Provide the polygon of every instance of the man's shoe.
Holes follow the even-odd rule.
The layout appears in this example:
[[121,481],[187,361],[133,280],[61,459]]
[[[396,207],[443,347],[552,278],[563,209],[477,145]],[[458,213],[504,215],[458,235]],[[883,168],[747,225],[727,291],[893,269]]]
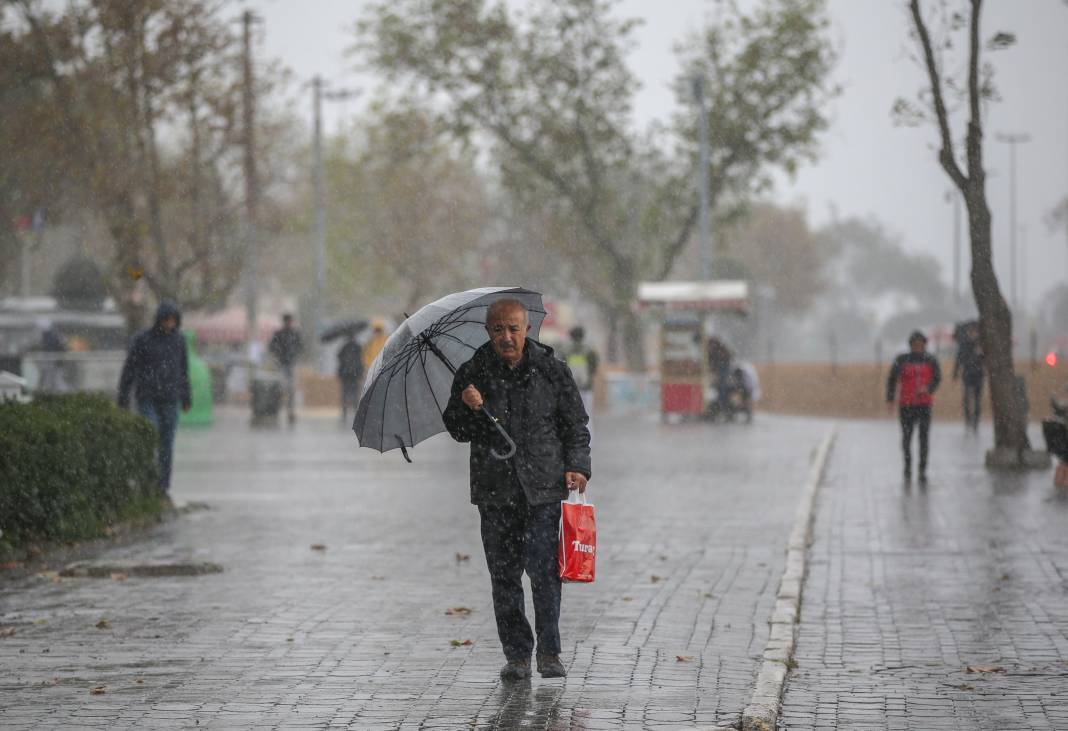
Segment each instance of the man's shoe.
[[510,660],[500,669],[500,678],[505,681],[516,681],[530,678],[531,674],[530,663],[530,659],[523,659],[519,660]]
[[537,655],[537,667],[538,671],[543,678],[549,678],[566,677],[567,673],[558,655]]
[[928,482],[927,476],[925,471],[921,471],[918,477],[918,481],[921,486],[927,486]]

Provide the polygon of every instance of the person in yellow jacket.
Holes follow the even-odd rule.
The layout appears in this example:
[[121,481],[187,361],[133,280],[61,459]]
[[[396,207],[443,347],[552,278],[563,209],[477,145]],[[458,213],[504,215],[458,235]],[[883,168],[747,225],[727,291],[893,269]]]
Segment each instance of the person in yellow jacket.
[[384,320],[379,319],[372,320],[372,332],[366,343],[364,343],[362,352],[364,367],[364,373],[368,373],[375,358],[381,350],[387,339]]

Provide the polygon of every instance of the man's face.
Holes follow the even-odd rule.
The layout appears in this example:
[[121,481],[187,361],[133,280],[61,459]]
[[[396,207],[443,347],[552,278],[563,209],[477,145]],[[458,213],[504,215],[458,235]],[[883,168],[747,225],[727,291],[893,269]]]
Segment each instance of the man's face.
[[912,352],[917,354],[922,353],[925,351],[926,342],[923,340],[918,338],[910,341],[910,347]]
[[173,314],[163,319],[160,324],[161,329],[166,333],[172,332],[177,326],[177,319]]
[[495,314],[493,318],[487,321],[486,326],[494,352],[508,365],[514,367],[522,358],[527,333],[530,329],[524,309],[512,308]]

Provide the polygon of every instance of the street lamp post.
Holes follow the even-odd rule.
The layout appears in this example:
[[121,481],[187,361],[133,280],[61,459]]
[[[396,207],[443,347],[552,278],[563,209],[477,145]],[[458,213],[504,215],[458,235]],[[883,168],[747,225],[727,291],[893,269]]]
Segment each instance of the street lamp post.
[[953,205],[953,301],[955,308],[961,304],[961,243],[962,221],[961,211],[962,203],[959,192],[952,190],[948,190],[945,195],[945,200]]
[[1029,142],[1031,138],[1029,134],[1023,133],[1008,134],[998,133],[996,139],[1009,145],[1010,159],[1010,288],[1012,309],[1015,314],[1018,306],[1017,285],[1017,204],[1016,165],[1016,148],[1018,144]]
[[315,253],[315,284],[312,302],[312,325],[311,329],[313,348],[319,349],[318,336],[325,318],[326,266],[326,214],[323,179],[322,130],[322,100],[338,101],[353,98],[359,94],[359,90],[325,90],[323,78],[317,75],[312,79],[313,99],[313,158],[312,173],[314,208],[313,248]]

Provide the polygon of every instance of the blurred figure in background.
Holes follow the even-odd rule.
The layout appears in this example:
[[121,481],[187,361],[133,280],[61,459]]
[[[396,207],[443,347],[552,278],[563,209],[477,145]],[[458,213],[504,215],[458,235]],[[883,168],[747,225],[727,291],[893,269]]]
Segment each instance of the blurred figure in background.
[[363,350],[357,341],[354,333],[350,332],[337,355],[337,375],[340,382],[341,400],[341,422],[344,426],[347,421],[347,412],[350,405],[354,411],[358,403],[360,383],[364,372]]
[[369,371],[372,363],[386,342],[387,337],[385,333],[385,322],[380,318],[375,318],[372,322],[372,332],[368,339],[363,346],[363,356],[364,372]]
[[159,435],[158,457],[160,486],[164,500],[168,502],[174,440],[178,419],[178,404],[185,413],[192,407],[186,342],[180,331],[181,315],[178,305],[165,299],[159,305],[153,326],[134,337],[121,372],[117,404],[126,409],[129,405],[132,390],[136,398],[138,412],[153,424]]
[[565,360],[572,373],[587,413],[592,419],[593,409],[593,397],[594,381],[599,363],[598,353],[584,343],[585,332],[582,326],[574,326],[569,332],[570,341],[565,351]]
[[910,351],[897,356],[888,376],[886,391],[887,406],[892,410],[896,394],[899,407],[899,418],[902,430],[902,447],[904,459],[904,480],[911,481],[911,439],[914,428],[919,426],[919,481],[921,485],[927,482],[926,472],[928,460],[930,423],[933,394],[940,384],[941,374],[939,363],[926,349],[927,337],[918,330],[911,333],[908,340]]
[[39,346],[39,352],[50,354],[54,359],[43,360],[39,363],[40,377],[37,389],[44,392],[62,392],[66,390],[67,383],[64,374],[64,364],[59,355],[67,351],[67,345],[63,338],[55,329],[51,320],[44,318],[38,322],[38,326],[41,330],[41,338]]
[[978,323],[973,321],[966,324],[960,335],[953,373],[953,380],[962,379],[962,389],[963,410],[966,426],[973,431],[978,431],[982,391],[984,376],[984,357],[981,344]]
[[293,316],[289,313],[285,313],[282,318],[283,326],[274,333],[269,344],[269,350],[279,364],[283,377],[289,424],[295,423],[295,366],[303,351],[303,341],[300,333],[293,325]]

